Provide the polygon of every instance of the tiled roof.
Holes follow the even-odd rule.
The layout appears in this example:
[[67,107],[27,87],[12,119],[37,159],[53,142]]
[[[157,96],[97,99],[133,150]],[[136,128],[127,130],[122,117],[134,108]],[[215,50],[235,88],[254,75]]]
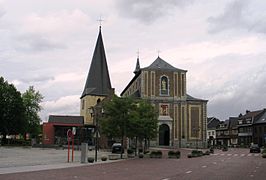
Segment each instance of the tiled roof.
[[210,129],[215,129],[219,126],[220,122],[220,120],[214,117],[210,118],[208,118],[207,121],[207,128]]

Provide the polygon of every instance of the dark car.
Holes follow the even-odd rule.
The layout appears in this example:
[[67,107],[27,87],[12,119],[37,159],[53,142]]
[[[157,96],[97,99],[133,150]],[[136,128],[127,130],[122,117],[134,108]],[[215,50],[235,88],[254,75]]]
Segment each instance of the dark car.
[[260,146],[259,148],[258,144],[252,144],[250,147],[250,153],[260,153]]
[[124,153],[124,149],[122,147],[121,143],[114,143],[112,146],[112,153],[121,153],[121,150],[123,154]]

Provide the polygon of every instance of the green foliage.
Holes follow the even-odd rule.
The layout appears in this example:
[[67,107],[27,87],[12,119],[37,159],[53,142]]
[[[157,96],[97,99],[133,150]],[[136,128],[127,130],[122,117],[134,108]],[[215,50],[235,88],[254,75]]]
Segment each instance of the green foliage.
[[107,157],[106,156],[102,156],[101,159],[102,161],[106,161],[107,159]]
[[194,157],[198,157],[203,156],[203,152],[199,150],[192,150],[191,154],[193,158]]
[[159,151],[152,151],[150,154],[150,158],[162,158],[162,151],[158,150]]
[[262,158],[266,158],[266,153],[263,153],[262,156]]
[[6,140],[5,138],[7,134],[14,134],[25,133],[26,127],[26,125],[24,115],[25,110],[21,96],[20,92],[15,88],[13,84],[10,84],[6,81],[5,81],[3,77],[0,77],[0,121],[1,125],[0,128],[0,132],[4,137],[3,142],[4,144]]
[[88,161],[89,163],[93,163],[94,162],[94,158],[92,157],[88,157]]
[[100,121],[101,129],[103,133],[109,137],[124,137],[124,136],[132,138],[133,137],[139,137],[140,140],[156,137],[157,131],[158,122],[154,108],[151,104],[145,101],[134,101],[130,98],[123,98],[114,96],[111,101],[105,103],[104,106],[105,115]]
[[22,95],[23,102],[25,109],[25,118],[27,122],[27,132],[31,134],[32,137],[36,137],[40,132],[40,122],[41,120],[38,114],[41,110],[41,108],[40,104],[42,101],[43,97],[38,90],[36,92],[33,86],[30,86],[28,90],[24,93]]
[[180,158],[180,153],[181,155],[180,151],[168,151],[168,158]]

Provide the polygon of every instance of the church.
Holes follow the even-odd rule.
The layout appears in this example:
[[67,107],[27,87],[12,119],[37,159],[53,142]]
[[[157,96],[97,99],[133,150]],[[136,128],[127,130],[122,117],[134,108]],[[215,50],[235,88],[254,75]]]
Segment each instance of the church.
[[[155,106],[158,111],[158,115],[159,126],[157,139],[151,140],[150,145],[159,146],[186,147],[206,147],[206,124],[207,100],[195,98],[187,94],[186,83],[186,70],[176,68],[169,64],[159,57],[149,66],[144,68],[140,68],[139,58],[137,58],[137,63],[134,71],[135,75],[122,92],[121,97],[129,96],[149,100]],[[92,134],[95,134],[97,123],[94,110],[103,102],[111,98],[114,93],[114,87],[112,89],[108,68],[102,34],[100,25],[98,35],[90,67],[83,91],[80,98],[80,116],[49,115],[48,123],[44,123],[43,130],[44,137],[43,144],[56,144],[66,138],[65,135],[67,130],[76,127],[77,129],[77,143],[83,142],[89,139],[93,140]],[[91,135],[85,137],[84,134]]]
[[140,68],[139,58],[138,57],[134,73],[135,75],[122,92],[120,96],[124,97],[131,96],[131,97],[144,99],[150,101],[157,111],[158,111],[159,131],[157,139],[153,140],[150,145],[159,146],[186,147],[202,148],[207,146],[206,141],[207,100],[195,98],[187,94],[186,77],[187,70],[179,69],[174,67],[158,56],[156,60],[148,67]]

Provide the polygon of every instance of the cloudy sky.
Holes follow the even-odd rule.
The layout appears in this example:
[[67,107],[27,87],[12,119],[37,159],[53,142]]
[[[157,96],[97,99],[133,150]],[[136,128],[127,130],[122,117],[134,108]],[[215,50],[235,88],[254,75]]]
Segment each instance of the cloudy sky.
[[247,109],[252,110],[266,108],[266,0],[260,0],[122,0],[0,0],[0,75],[13,84],[23,93],[31,84],[44,95],[43,110],[40,115],[45,122],[49,114],[79,114],[79,99],[84,87],[98,33],[100,15],[104,20],[102,24],[102,30],[112,86],[116,89],[116,94],[120,94],[133,76],[138,48],[140,53],[140,62],[142,68],[151,64],[158,56],[158,49],[160,53],[160,57],[176,67],[188,70],[187,77],[187,83],[188,93],[192,96],[208,100],[208,116],[215,116],[223,120],[231,116],[236,116]]

